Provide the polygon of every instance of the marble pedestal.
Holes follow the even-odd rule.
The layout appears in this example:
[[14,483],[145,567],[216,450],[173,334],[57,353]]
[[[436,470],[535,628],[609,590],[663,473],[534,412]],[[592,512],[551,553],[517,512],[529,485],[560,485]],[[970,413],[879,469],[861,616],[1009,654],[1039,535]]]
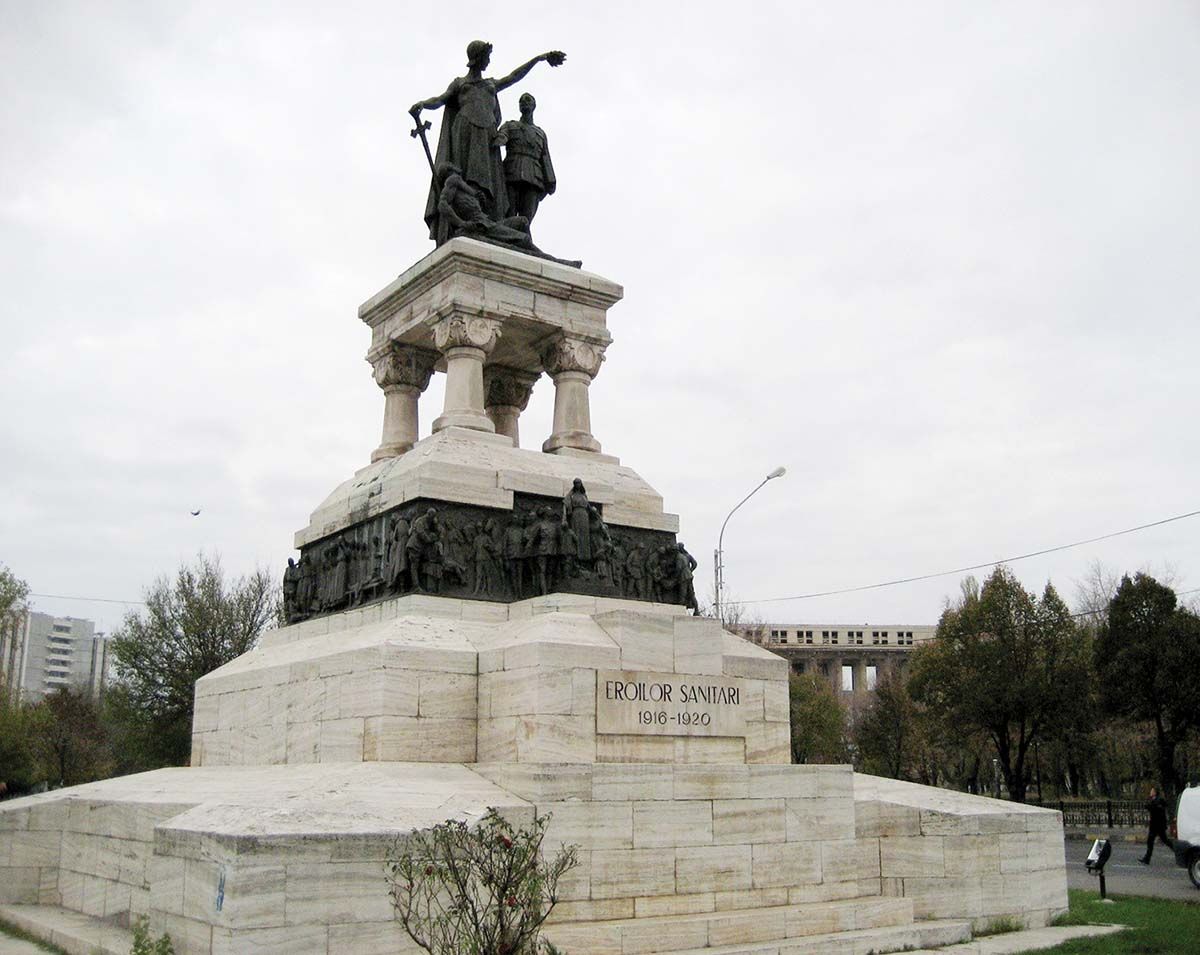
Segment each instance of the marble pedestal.
[[[474,819],[493,806],[517,823],[551,812],[547,846],[577,844],[582,864],[569,874],[548,935],[573,955],[895,951],[963,940],[998,916],[1042,926],[1067,905],[1059,813],[854,774],[849,766],[790,766],[785,661],[673,606],[553,595],[509,605],[408,596],[272,632],[260,647],[199,681],[193,766],[121,778],[0,804],[0,905],[57,906],[120,923],[146,913],[157,931],[170,931],[179,953],[408,953],[416,950],[393,920],[382,877],[385,855],[398,837],[448,818]],[[652,702],[612,702],[612,686],[723,687],[689,707],[725,734],[638,728],[637,713],[663,709]]]
[[[673,604],[567,593],[509,601],[410,595],[377,600],[269,632],[258,647],[201,679],[196,686],[192,766],[115,779],[0,804],[0,912],[36,928],[38,913],[71,912],[104,928],[72,951],[126,955],[129,939],[113,932],[141,914],[172,935],[178,955],[379,955],[417,951],[394,920],[383,877],[385,858],[399,838],[449,818],[476,819],[492,806],[518,824],[551,812],[546,848],[576,843],[581,865],[567,875],[548,935],[571,955],[785,955],[900,951],[960,941],[998,916],[1042,926],[1067,905],[1059,813],[857,775],[847,766],[791,766],[786,661]],[[670,537],[679,526],[649,482],[601,449],[590,432],[589,389],[609,342],[605,313],[622,289],[602,277],[457,238],[432,253],[359,309],[373,336],[369,358],[386,397],[383,436],[371,463],[332,490],[295,537],[296,547],[321,552],[334,536],[365,529],[356,546],[379,540],[390,515],[427,502],[512,513],[521,494],[556,504],[578,476],[608,525],[627,535]],[[554,428],[539,452],[516,447],[517,417],[536,378],[546,372],[556,388]],[[419,438],[416,400],[433,372],[447,372],[446,404],[431,436]]]

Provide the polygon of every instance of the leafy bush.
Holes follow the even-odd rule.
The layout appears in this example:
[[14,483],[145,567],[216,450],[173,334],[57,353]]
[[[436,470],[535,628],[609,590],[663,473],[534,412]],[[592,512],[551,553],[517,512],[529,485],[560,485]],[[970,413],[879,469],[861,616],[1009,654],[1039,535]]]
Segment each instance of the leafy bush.
[[542,859],[541,846],[550,816],[535,816],[531,828],[515,829],[491,808],[474,828],[455,819],[398,840],[386,864],[390,893],[400,922],[416,944],[432,955],[556,955],[555,947],[539,935],[543,924],[558,901],[558,881],[564,873],[578,865],[577,846],[564,847],[552,860]]
[[141,916],[134,920],[132,927],[133,937],[133,945],[129,955],[175,955],[173,944],[169,935],[165,933],[156,940],[152,938],[147,917]]
[[1012,916],[1000,916],[991,919],[981,928],[975,930],[973,934],[977,938],[1022,931],[1025,927],[1020,920]]

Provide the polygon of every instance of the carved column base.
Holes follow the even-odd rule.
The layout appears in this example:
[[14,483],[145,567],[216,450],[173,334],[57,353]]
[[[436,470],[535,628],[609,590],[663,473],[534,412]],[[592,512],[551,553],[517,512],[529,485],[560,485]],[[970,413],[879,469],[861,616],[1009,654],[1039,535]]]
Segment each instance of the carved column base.
[[543,452],[553,452],[563,448],[571,448],[591,452],[598,452],[602,449],[599,441],[591,434],[590,409],[588,389],[593,376],[581,371],[563,371],[553,376],[555,388],[554,417],[554,429],[551,435],[543,444]]
[[494,424],[496,433],[510,438],[514,447],[519,447],[519,416],[522,409],[513,405],[489,405],[486,409],[487,414]]
[[573,431],[562,433],[555,433],[543,443],[543,452],[550,453],[556,453],[564,449],[572,449],[595,453],[600,453],[602,445],[589,432]]
[[491,433],[495,433],[496,427],[484,410],[483,364],[487,354],[483,349],[469,346],[455,346],[444,350],[447,368],[444,412],[433,422],[432,431],[437,432],[449,427],[459,427]]

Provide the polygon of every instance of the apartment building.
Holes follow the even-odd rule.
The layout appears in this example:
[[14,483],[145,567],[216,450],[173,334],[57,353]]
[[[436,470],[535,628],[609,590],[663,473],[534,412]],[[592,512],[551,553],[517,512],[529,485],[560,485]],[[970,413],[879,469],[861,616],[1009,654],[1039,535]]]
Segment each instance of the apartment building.
[[60,687],[73,687],[86,690],[97,700],[102,696],[107,680],[109,664],[109,642],[105,635],[96,633],[94,623],[89,620],[27,611],[13,615],[0,626],[0,674],[11,696],[27,702],[35,702]]

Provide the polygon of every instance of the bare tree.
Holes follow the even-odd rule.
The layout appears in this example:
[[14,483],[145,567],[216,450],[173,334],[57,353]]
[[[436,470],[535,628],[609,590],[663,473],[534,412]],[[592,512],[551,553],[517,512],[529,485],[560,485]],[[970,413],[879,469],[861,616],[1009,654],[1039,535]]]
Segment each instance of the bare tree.
[[[1124,575],[1097,559],[1090,563],[1083,576],[1074,581],[1075,593],[1074,610],[1088,626],[1097,626],[1107,621],[1109,605],[1116,594]],[[1152,576],[1166,586],[1174,589],[1179,579],[1177,568],[1169,563],[1165,563],[1157,574],[1149,563],[1145,565],[1138,571],[1146,576]]]
[[[755,642],[762,642],[764,623],[759,614],[750,610],[747,604],[739,601],[729,593],[726,587],[726,595],[721,607],[721,625],[727,630],[738,633]],[[715,593],[710,587],[706,602],[699,606],[699,616],[715,617]]]
[[1074,607],[1075,613],[1085,615],[1083,619],[1090,624],[1099,624],[1106,620],[1109,605],[1120,583],[1120,575],[1102,562],[1094,559],[1088,566],[1083,576],[1074,581],[1075,594]]

